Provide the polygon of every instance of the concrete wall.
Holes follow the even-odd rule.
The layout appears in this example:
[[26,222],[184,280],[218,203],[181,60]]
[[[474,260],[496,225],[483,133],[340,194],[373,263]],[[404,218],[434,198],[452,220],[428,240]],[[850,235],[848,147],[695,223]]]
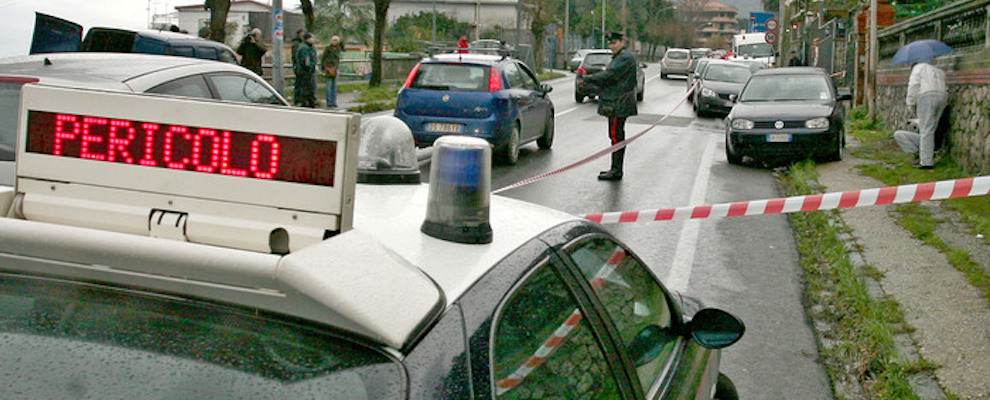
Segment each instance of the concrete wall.
[[990,0],[978,0],[957,3],[920,17],[901,22],[881,31],[879,35],[881,61],[877,75],[878,113],[889,128],[903,128],[909,119],[915,117],[913,108],[909,109],[905,104],[907,84],[911,65],[889,65],[890,60],[898,48],[915,40],[926,39],[939,39],[953,47],[953,54],[936,58],[933,63],[945,71],[949,94],[949,104],[946,110],[949,128],[945,137],[947,153],[961,166],[972,173],[982,175],[990,174],[990,40],[986,40],[990,34]]

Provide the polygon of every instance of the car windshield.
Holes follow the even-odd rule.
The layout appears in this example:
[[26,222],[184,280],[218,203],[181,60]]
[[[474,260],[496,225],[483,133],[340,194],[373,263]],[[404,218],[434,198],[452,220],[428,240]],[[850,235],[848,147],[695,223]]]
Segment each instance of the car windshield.
[[672,51],[667,53],[667,58],[670,59],[676,59],[681,60],[690,58],[689,57],[689,53],[685,51]]
[[585,65],[591,65],[602,66],[606,65],[610,62],[612,58],[612,54],[602,53],[593,53],[585,56],[584,61]]
[[767,43],[753,43],[749,44],[742,44],[738,46],[738,51],[736,56],[763,57],[768,57],[774,54],[773,46]]
[[751,75],[751,71],[747,66],[737,65],[713,64],[706,68],[703,78],[709,81],[715,81],[737,83],[745,83]]
[[152,295],[129,290],[50,279],[0,274],[0,376],[4,376],[0,398],[192,398],[215,399],[323,398],[364,400],[404,398],[404,370],[397,362],[378,351],[327,332],[259,315],[253,311],[230,308],[166,296]]
[[816,75],[765,75],[752,77],[741,93],[738,101],[743,102],[801,101],[816,101],[827,100],[831,98],[828,81],[824,76]]
[[462,91],[488,91],[489,85],[489,66],[448,63],[422,63],[420,68],[410,87],[426,89]]

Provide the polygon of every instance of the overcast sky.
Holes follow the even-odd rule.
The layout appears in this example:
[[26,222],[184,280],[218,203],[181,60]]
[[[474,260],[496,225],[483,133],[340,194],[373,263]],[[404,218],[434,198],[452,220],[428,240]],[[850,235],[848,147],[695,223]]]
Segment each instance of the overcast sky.
[[[162,14],[174,11],[176,6],[203,4],[203,0],[0,0],[0,25],[5,29],[0,38],[0,57],[23,55],[28,53],[34,27],[35,11],[52,15],[78,23],[85,29],[94,26],[125,28],[147,28],[150,14]],[[298,8],[299,0],[282,0],[283,8],[290,9]],[[256,0],[260,2],[270,4],[270,0]]]

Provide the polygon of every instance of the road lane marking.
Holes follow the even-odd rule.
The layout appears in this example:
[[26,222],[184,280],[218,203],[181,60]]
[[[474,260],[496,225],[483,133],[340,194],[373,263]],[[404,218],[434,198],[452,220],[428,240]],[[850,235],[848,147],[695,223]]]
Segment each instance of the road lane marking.
[[[663,280],[668,288],[677,291],[684,291],[688,288],[698,242],[700,220],[690,219],[684,222],[675,250],[672,265],[667,277]],[[708,183],[710,179],[710,172],[715,151],[714,135],[707,135],[707,139],[692,188],[689,204],[703,204],[706,197]]]

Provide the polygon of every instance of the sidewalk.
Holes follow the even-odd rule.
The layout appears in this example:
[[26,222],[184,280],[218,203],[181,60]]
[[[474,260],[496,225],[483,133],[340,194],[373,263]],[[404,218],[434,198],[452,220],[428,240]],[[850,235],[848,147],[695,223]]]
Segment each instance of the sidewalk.
[[[860,257],[859,263],[872,266],[883,274],[878,280],[879,292],[873,297],[889,297],[900,305],[906,321],[914,331],[896,336],[899,356],[909,360],[921,357],[937,365],[934,379],[921,373],[911,377],[915,392],[923,399],[946,399],[939,386],[963,399],[990,399],[990,311],[980,292],[970,284],[964,275],[950,264],[946,255],[918,240],[894,221],[894,207],[845,208],[841,213],[842,219],[854,235],[846,241]],[[819,182],[832,192],[886,186],[875,179],[860,174],[855,166],[872,161],[847,156],[845,161],[818,165]],[[987,267],[987,246],[964,227],[950,222],[952,211],[942,206],[940,200],[920,203],[945,219],[939,226],[939,238],[956,241],[953,246],[972,249],[973,259]]]

